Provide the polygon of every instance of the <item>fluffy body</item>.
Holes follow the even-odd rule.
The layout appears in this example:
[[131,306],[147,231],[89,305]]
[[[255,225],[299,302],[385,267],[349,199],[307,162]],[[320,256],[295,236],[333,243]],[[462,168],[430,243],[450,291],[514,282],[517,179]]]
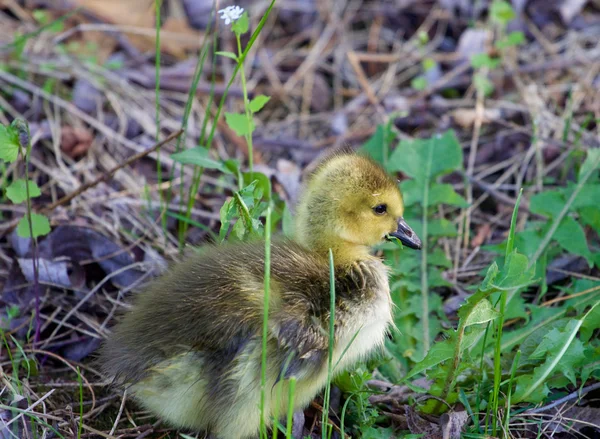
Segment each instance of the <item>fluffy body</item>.
[[[387,270],[381,260],[371,255],[368,248],[400,228],[403,210],[402,198],[395,182],[376,164],[364,157],[345,154],[328,158],[311,176],[297,210],[295,241],[274,239],[271,250],[271,291],[268,320],[266,421],[288,412],[288,377],[297,377],[294,410],[304,408],[326,384],[329,339],[330,291],[328,252],[331,247],[334,255],[336,300],[335,304],[334,373],[339,373],[354,363],[366,358],[382,345],[392,317]],[[104,373],[126,386],[141,404],[176,427],[209,431],[221,439],[246,439],[257,435],[260,422],[261,343],[264,290],[264,242],[216,245],[176,266],[134,299],[132,309],[124,315],[101,350],[99,362]]]
[[[141,404],[174,425],[197,430],[209,430],[220,438],[234,439],[251,437],[257,433],[259,425],[262,317],[263,311],[264,243],[217,246],[204,254],[190,258],[135,298],[133,309],[117,327],[102,351],[104,372],[121,382],[133,384],[130,391]],[[287,376],[297,376],[294,408],[305,407],[325,385],[327,377],[329,310],[329,269],[326,259],[293,242],[277,240],[272,247],[270,319],[269,325],[266,415],[270,420],[274,413],[286,414],[288,401]],[[376,257],[336,269],[336,324],[333,362],[337,363],[346,347],[350,346],[335,369],[339,373],[350,364],[364,358],[382,344],[392,313],[385,266]]]

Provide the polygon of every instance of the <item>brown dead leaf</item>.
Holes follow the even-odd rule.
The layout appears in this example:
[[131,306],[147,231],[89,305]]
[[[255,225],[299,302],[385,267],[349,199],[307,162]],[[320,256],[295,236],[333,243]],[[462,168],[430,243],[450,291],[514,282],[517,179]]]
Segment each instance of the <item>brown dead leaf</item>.
[[443,435],[443,439],[460,439],[462,430],[464,426],[467,422],[469,418],[467,411],[460,411],[456,412],[452,411],[451,412],[442,414],[440,418],[440,425]]
[[[154,0],[74,0],[75,4],[94,14],[104,22],[116,25],[140,28],[140,32],[126,32],[127,40],[141,51],[152,51],[155,46],[155,21]],[[186,49],[194,49],[199,47],[202,41],[203,33],[192,29],[184,19],[172,17],[167,17],[161,30],[169,33],[161,35],[161,50],[175,57],[182,58],[186,57]],[[117,41],[113,38],[107,38],[107,34],[102,32],[86,32],[93,41],[103,47],[112,46],[113,50]],[[112,53],[111,49],[108,53]]]
[[61,130],[61,149],[68,157],[75,159],[87,153],[91,146],[93,141],[93,136],[89,131],[84,128],[65,126]]
[[491,231],[491,226],[489,223],[485,223],[478,228],[476,234],[471,241],[471,247],[474,248],[481,246],[486,240],[489,236]]

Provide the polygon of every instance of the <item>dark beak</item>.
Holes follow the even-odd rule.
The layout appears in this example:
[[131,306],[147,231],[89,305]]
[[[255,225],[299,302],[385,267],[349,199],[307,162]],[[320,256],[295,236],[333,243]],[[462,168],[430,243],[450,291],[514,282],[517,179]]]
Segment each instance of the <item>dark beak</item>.
[[422,244],[419,238],[407,224],[403,218],[398,219],[398,226],[397,231],[393,232],[388,235],[390,237],[394,237],[401,241],[403,245],[413,249],[421,249]]

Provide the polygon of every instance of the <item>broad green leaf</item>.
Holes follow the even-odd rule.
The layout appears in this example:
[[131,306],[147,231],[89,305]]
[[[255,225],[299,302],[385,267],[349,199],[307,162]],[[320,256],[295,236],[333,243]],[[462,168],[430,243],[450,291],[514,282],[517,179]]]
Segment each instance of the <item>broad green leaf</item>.
[[534,266],[527,270],[529,262],[526,256],[519,253],[515,250],[507,256],[506,261],[500,272],[496,282],[493,284],[495,289],[502,290],[510,290],[527,286],[532,282],[535,271],[535,267]]
[[[402,381],[405,381],[414,376],[443,362],[452,358],[455,352],[456,334],[454,333],[450,338],[436,343],[431,347],[425,358],[414,366],[403,379]],[[467,349],[477,341],[480,335],[485,329],[478,329],[465,334],[461,346],[461,351]],[[476,329],[477,327],[471,328]]]
[[[600,329],[600,305],[596,304],[590,311],[584,321],[582,325],[580,334],[580,338],[583,343],[588,343],[590,340],[595,330]],[[600,289],[596,294],[596,295],[600,295]],[[600,301],[600,297],[598,300]]]
[[[586,183],[580,190],[573,202],[571,206],[571,210],[576,210],[583,207],[595,206],[599,206],[598,200],[600,196],[600,185],[598,184]],[[568,198],[572,193],[576,186],[573,185],[564,189],[565,198]]]
[[390,171],[401,171],[408,176],[423,182],[428,182],[439,176],[462,168],[462,149],[453,131],[449,130],[442,134],[436,135],[429,139],[402,140],[389,159],[389,167]]
[[581,217],[582,222],[588,225],[594,229],[596,233],[600,234],[600,207],[584,207],[579,209],[580,219]]
[[[456,225],[452,222],[443,218],[437,218],[429,221],[428,232],[429,236],[443,236],[452,237],[457,236],[457,232]],[[414,231],[416,225],[411,225]],[[418,232],[416,236],[420,236]]]
[[[429,189],[429,193],[427,199],[427,206],[432,206],[440,204],[454,205],[460,207],[465,207],[469,205],[464,198],[454,191],[453,187],[449,184],[443,184],[433,183]],[[425,187],[419,180],[412,179],[410,180],[404,180],[401,184],[401,188],[405,205],[406,206],[410,206],[417,203],[423,203]]]
[[458,194],[450,184],[436,184],[431,185],[429,196],[428,205],[430,206],[434,205],[443,204],[451,205],[459,207],[467,207],[468,205],[467,201],[460,195]]
[[553,218],[558,215],[563,208],[566,201],[564,196],[559,191],[544,191],[533,196],[530,201],[530,211],[544,216]]
[[599,169],[600,165],[600,148],[589,148],[587,151],[587,155],[585,160],[580,169],[578,178],[580,182],[587,173]]
[[222,242],[225,238],[230,225],[231,220],[233,219],[237,211],[235,204],[235,199],[231,198],[224,203],[221,207],[220,212],[220,216],[221,226],[219,232],[219,237]]
[[[19,179],[12,182],[6,189],[6,195],[13,203],[18,204],[23,202],[27,199],[26,180],[22,179]],[[39,188],[35,182],[29,181],[27,186],[29,187],[29,192],[30,198],[34,198],[40,196],[41,192]]]
[[221,56],[233,59],[233,61],[234,59],[237,63],[238,59],[235,53],[227,51],[218,51],[214,54]]
[[261,110],[264,106],[270,99],[270,97],[263,95],[259,95],[250,101],[249,107],[250,106],[251,113],[255,113]]
[[245,114],[231,113],[225,113],[225,116],[227,124],[231,129],[235,131],[238,136],[244,136],[253,132],[255,127],[254,122],[251,120],[249,124],[248,119]]
[[0,159],[8,162],[12,162],[16,160],[18,156],[20,146],[18,137],[18,133],[11,126],[7,127],[0,124]]
[[502,26],[506,26],[508,22],[515,18],[516,14],[512,6],[509,2],[502,0],[493,0],[490,6],[489,13],[489,17],[491,21],[501,24]]
[[248,13],[244,12],[240,18],[235,21],[232,25],[231,30],[239,36],[247,32],[249,27]]
[[464,327],[470,326],[476,324],[486,323],[490,321],[494,320],[500,315],[493,307],[490,302],[486,299],[481,299],[473,308],[466,318],[464,322]]
[[591,267],[592,263],[592,255],[588,247],[587,240],[583,228],[572,218],[567,216],[562,220],[553,237],[559,244],[562,247],[569,252],[585,257]]
[[181,152],[172,154],[171,158],[178,163],[195,165],[204,168],[221,170],[221,172],[228,173],[232,173],[231,169],[222,162],[215,160],[210,157],[210,153],[208,149],[201,146],[187,149]]
[[382,164],[385,162],[384,157],[384,140],[385,142],[384,133],[384,125],[377,125],[375,132],[359,150],[358,153],[365,153],[369,156],[374,160]]
[[[31,213],[31,222],[32,228],[33,238],[46,235],[51,231],[49,220],[46,216],[36,213]],[[19,222],[17,226],[17,232],[18,236],[26,238],[31,237],[28,218],[27,216],[24,216]]]
[[569,321],[562,331],[556,328],[547,334],[531,357],[535,359],[544,359],[543,363],[534,369],[533,374],[520,376],[517,380],[517,385],[514,396],[515,402],[525,401],[532,402],[540,402],[547,394],[547,387],[546,383],[557,370],[561,372],[573,382],[575,378],[573,370],[581,365],[584,359],[583,344],[576,336],[585,320],[590,315],[595,316],[595,309],[599,307],[600,302],[596,302],[594,306],[583,316],[579,319],[573,319]]

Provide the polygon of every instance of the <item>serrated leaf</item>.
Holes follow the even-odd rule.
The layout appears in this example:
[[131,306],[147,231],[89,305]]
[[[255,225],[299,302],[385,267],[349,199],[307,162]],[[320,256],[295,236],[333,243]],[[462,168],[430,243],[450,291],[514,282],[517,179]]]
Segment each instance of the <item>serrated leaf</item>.
[[543,363],[534,369],[533,374],[522,376],[517,379],[517,386],[514,396],[515,402],[523,401],[538,402],[547,394],[547,387],[546,383],[556,370],[560,371],[571,380],[575,381],[573,370],[581,365],[585,359],[582,342],[575,338],[585,320],[591,315],[595,317],[595,309],[600,306],[600,302],[596,302],[592,308],[583,316],[579,319],[571,319],[562,330],[555,328],[547,334],[531,357],[532,359],[543,358]]
[[[47,217],[43,215],[36,213],[31,213],[31,219],[33,238],[46,235],[51,231],[50,223]],[[31,237],[28,218],[27,216],[24,216],[19,222],[17,226],[17,232],[18,236],[26,238]]]
[[243,34],[247,32],[249,27],[249,23],[248,14],[247,12],[244,12],[239,19],[238,19],[233,23],[231,28],[233,32],[237,34],[238,36]]
[[251,113],[255,113],[261,110],[264,106],[270,99],[270,97],[263,95],[259,95],[250,101],[249,107],[250,106]]
[[[13,203],[18,204],[23,202],[27,199],[26,180],[22,179],[19,179],[12,182],[6,189],[6,195]],[[35,182],[29,181],[27,186],[29,187],[29,192],[30,198],[34,198],[40,196],[41,192],[39,188]]]
[[238,136],[244,136],[253,132],[255,127],[254,122],[251,120],[249,124],[248,119],[245,114],[233,113],[225,113],[225,116],[227,124],[231,129],[235,131]]
[[18,134],[11,126],[7,127],[0,124],[0,159],[9,162],[9,163],[14,161],[18,158],[19,150],[20,146],[18,138]]
[[235,53],[227,51],[218,51],[214,54],[221,56],[233,59],[233,61],[234,59],[237,63],[238,59]]
[[171,154],[171,158],[178,163],[195,165],[204,168],[221,170],[219,171],[230,174],[232,170],[222,162],[215,160],[210,157],[209,149],[199,146],[198,147],[190,148],[178,153]]

